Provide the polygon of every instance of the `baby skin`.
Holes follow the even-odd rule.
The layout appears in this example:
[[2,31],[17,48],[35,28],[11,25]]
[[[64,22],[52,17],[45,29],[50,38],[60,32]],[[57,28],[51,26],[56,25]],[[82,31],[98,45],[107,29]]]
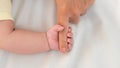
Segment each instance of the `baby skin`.
[[[21,29],[13,29],[15,28],[14,23],[14,21],[10,20],[1,20],[0,23],[0,49],[6,50],[14,53],[23,54],[31,54],[45,52],[52,50],[59,50],[58,39],[58,32],[63,31],[64,29],[64,27],[60,25],[56,25],[54,26],[46,32],[37,32]],[[72,40],[73,42],[72,35],[72,31],[71,27],[68,28],[67,37],[67,43],[69,44],[67,44],[69,48],[71,48],[73,43]]]

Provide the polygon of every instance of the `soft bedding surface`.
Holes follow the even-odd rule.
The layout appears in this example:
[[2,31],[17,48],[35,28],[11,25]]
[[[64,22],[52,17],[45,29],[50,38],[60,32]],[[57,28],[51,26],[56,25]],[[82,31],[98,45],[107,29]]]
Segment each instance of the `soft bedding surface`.
[[[80,23],[77,25],[70,24],[70,25],[73,29],[74,37],[74,44],[73,48],[71,52],[67,54],[63,54],[57,51],[52,51],[44,53],[35,54],[31,55],[24,55],[11,53],[4,50],[0,50],[0,68],[120,68],[120,18],[120,0],[96,0],[94,5],[88,10],[87,14],[81,17]],[[51,27],[56,24],[56,12],[55,1],[53,0],[13,0],[13,14],[16,21],[16,28],[20,28],[25,29],[36,31],[46,31]]]

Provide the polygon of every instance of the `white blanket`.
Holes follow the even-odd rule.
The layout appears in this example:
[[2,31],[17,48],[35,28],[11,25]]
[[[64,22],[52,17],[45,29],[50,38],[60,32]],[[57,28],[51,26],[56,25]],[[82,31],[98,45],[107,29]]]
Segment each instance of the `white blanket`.
[[[79,24],[77,25],[69,24],[72,26],[74,34],[74,44],[73,48],[71,52],[67,54],[63,54],[57,51],[53,51],[45,53],[36,54],[32,55],[23,55],[11,53],[3,50],[0,50],[0,68],[120,68],[120,48],[120,18],[120,0],[96,0],[95,4],[89,9],[86,15],[82,16]],[[56,13],[55,1],[53,0],[13,0],[13,14],[15,18],[16,22],[16,27],[18,28],[27,29],[35,31],[46,31],[55,24],[56,24]]]

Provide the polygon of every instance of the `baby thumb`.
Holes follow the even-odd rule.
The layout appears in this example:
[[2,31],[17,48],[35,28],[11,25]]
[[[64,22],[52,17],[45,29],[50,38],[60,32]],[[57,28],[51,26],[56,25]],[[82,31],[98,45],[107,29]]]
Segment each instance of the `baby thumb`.
[[53,30],[59,32],[59,31],[63,31],[64,29],[64,27],[60,25],[55,25],[53,28]]

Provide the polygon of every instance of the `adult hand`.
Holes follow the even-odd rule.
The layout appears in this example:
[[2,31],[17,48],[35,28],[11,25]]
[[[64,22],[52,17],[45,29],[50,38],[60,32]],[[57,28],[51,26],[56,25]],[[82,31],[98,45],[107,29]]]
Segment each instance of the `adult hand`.
[[62,25],[64,28],[64,30],[59,32],[59,45],[60,51],[65,53],[66,52],[70,51],[71,49],[70,50],[68,46],[67,45],[67,35],[66,37],[68,30],[69,27],[68,24],[70,22],[77,24],[79,22],[80,16],[81,15],[85,14],[86,10],[87,12],[88,7],[92,5],[94,1],[95,0],[56,0],[57,10],[57,20],[58,24]]
[[94,3],[94,0],[56,0],[57,8],[57,13],[58,19],[57,17],[58,21],[59,22],[63,21],[64,23],[64,20],[70,22],[74,23],[78,23],[79,19],[80,19],[80,15],[81,15],[85,14],[87,10],[89,7],[90,6]]

